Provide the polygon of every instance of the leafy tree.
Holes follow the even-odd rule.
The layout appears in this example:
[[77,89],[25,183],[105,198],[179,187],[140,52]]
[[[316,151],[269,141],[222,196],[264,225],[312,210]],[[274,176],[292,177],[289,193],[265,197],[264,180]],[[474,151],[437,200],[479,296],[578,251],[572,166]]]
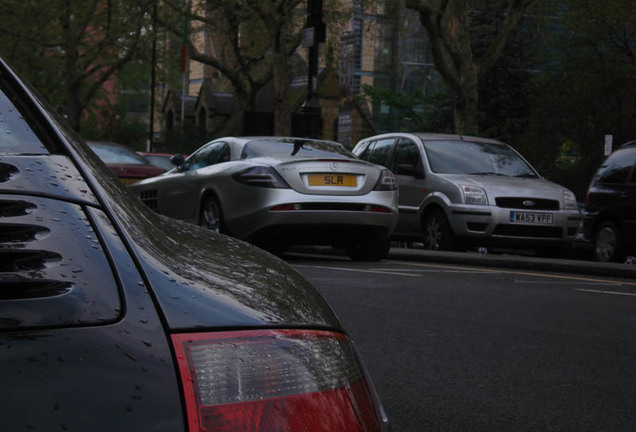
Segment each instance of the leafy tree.
[[143,40],[143,31],[148,19],[147,2],[143,0],[136,2],[121,0],[53,0],[46,2],[31,0],[3,0],[0,4],[0,53],[19,70],[66,116],[70,124],[76,131],[80,131],[82,120],[88,107],[100,107],[98,99],[106,97],[104,89],[129,62],[133,61]]
[[427,96],[420,91],[395,91],[387,88],[364,85],[362,87],[365,96],[369,97],[375,106],[382,105],[391,108],[384,120],[388,124],[396,125],[399,130],[412,132],[431,131],[452,133],[452,102],[448,94],[443,91]]
[[[481,2],[481,6],[469,5],[468,0],[406,0],[406,6],[418,12],[422,24],[427,32],[436,69],[455,96],[454,107],[454,124],[456,132],[466,134],[478,134],[478,115],[479,89],[487,72],[492,69],[501,56],[509,40],[527,8],[538,0],[498,0],[494,2]],[[473,25],[480,20],[474,20],[474,15],[479,13],[483,8],[487,8],[495,14],[490,17],[500,17],[500,23],[487,40],[479,39],[485,34]]]
[[[213,67],[229,82],[236,99],[237,107],[230,122],[241,124],[245,112],[253,111],[256,106],[257,92],[273,79],[275,96],[275,130],[277,134],[289,134],[291,130],[291,108],[288,93],[291,80],[291,58],[301,40],[300,30],[297,25],[299,6],[304,0],[254,0],[240,1],[210,0],[206,2],[197,2],[184,8],[182,3],[171,1],[164,2],[172,12],[163,16],[188,16],[190,29],[186,38],[188,58]],[[169,21],[165,19],[163,24],[176,34],[184,36],[180,20]],[[201,50],[194,39],[204,32],[214,49]]]
[[[535,81],[535,97],[530,122],[530,133],[526,135],[525,151],[541,171],[555,180],[572,188],[581,200],[593,173],[603,159],[604,137],[608,133],[614,135],[615,147],[636,137],[636,94],[633,90],[636,86],[636,3],[619,0],[609,0],[601,2],[589,0],[566,0],[567,9],[563,21],[563,32],[553,41],[554,51],[553,67],[544,71]],[[570,154],[570,164],[554,163],[564,158],[563,148],[576,149],[576,154]]]

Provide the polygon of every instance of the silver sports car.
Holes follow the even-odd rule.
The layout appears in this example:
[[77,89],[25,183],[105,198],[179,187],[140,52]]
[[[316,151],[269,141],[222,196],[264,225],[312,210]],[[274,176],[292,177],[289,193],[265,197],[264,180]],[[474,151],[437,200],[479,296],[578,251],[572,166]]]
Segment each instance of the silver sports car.
[[390,236],[397,223],[398,192],[395,177],[385,168],[360,160],[337,142],[299,138],[263,137],[228,137],[215,140],[204,145],[186,159],[179,155],[173,157],[176,167],[167,173],[132,185],[131,189],[144,202],[158,213],[200,225],[250,242],[279,254],[292,244],[329,245],[337,249],[344,249],[353,260],[376,260],[385,257],[390,245]]

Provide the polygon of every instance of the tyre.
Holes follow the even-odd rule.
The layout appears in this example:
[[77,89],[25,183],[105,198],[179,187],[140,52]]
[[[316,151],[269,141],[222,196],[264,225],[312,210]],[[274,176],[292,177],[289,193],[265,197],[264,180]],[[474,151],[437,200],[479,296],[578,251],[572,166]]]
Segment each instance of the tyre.
[[594,239],[594,255],[596,260],[602,262],[622,262],[625,258],[624,251],[623,253],[620,230],[617,225],[611,221],[604,221],[596,228]]
[[377,261],[386,257],[389,251],[391,244],[390,238],[382,241],[370,241],[364,242],[350,246],[346,250],[351,259],[355,261]]
[[424,248],[430,250],[451,251],[457,249],[457,242],[455,236],[445,215],[441,209],[433,209],[425,214],[423,218],[423,236]]
[[214,198],[209,197],[204,200],[201,209],[199,223],[199,225],[203,227],[219,233],[222,232],[222,218],[220,205],[218,203]]

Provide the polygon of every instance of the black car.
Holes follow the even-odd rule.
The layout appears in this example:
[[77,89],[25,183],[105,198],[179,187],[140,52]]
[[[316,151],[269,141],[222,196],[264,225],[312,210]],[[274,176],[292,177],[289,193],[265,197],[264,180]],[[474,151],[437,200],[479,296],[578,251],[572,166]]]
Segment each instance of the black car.
[[0,399],[0,431],[386,431],[386,422],[372,387],[338,319],[309,283],[282,261],[246,243],[158,215],[139,202],[81,140],[0,59],[0,352],[0,380],[3,390]]
[[623,262],[628,254],[636,254],[636,141],[631,141],[623,145],[606,159],[595,174],[588,189],[583,216],[583,236],[591,242],[596,260],[604,262]]

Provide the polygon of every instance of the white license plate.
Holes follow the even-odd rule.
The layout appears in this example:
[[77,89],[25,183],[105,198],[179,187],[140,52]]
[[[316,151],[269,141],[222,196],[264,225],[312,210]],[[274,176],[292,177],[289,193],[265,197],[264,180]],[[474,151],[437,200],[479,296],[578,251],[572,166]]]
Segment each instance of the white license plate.
[[553,225],[553,214],[549,213],[520,212],[514,211],[510,211],[510,222],[515,223],[527,224],[540,225]]

